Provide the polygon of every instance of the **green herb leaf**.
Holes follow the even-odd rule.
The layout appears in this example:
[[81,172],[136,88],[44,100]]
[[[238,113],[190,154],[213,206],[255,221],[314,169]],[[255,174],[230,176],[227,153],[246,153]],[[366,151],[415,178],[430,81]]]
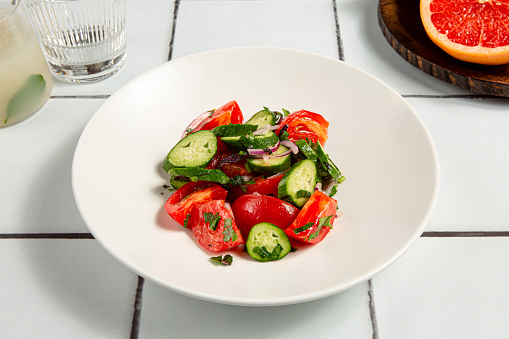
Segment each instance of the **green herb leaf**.
[[258,246],[253,249],[253,253],[254,252],[262,258],[269,258],[272,260],[278,260],[281,253],[283,249],[283,247],[278,243],[276,247],[275,247],[271,253],[269,250],[265,247],[267,246],[258,247]]
[[190,213],[188,213],[184,221],[184,225],[183,225],[186,229],[190,218]]
[[233,258],[230,254],[226,254],[223,259],[222,255],[217,256],[215,257],[211,257],[210,260],[216,263],[218,263],[224,266],[231,266],[232,262],[233,262]]
[[230,184],[233,186],[239,186],[244,184],[244,180],[242,176],[240,175],[235,175],[234,177],[230,178]]
[[286,110],[287,109],[282,108],[282,110],[284,114],[285,117],[289,115],[290,113],[291,115],[290,111]]
[[310,234],[309,238],[307,239],[311,240],[317,237],[319,234],[322,228],[323,227],[327,227],[332,228],[330,221],[334,216],[335,215],[331,215],[319,219],[319,221],[317,229],[314,233]]
[[4,121],[5,125],[9,119],[17,115],[25,113],[33,108],[41,99],[44,94],[46,87],[46,82],[44,78],[41,74],[34,74],[29,77],[8,102],[6,110],[6,117]]
[[313,222],[309,222],[304,225],[300,227],[293,230],[294,233],[297,234],[302,232],[312,227],[314,224]]
[[218,224],[221,219],[221,218],[218,212],[216,214],[205,212],[207,213],[203,213],[204,221],[207,223],[209,223],[209,226],[212,231],[216,231]]
[[332,197],[336,195],[337,193],[337,186],[339,185],[334,185],[332,188],[330,194],[329,192],[329,197]]
[[232,220],[231,218],[227,218],[224,222],[224,229],[222,233],[224,235],[223,240],[223,241],[228,242],[237,240],[237,235],[232,226]]

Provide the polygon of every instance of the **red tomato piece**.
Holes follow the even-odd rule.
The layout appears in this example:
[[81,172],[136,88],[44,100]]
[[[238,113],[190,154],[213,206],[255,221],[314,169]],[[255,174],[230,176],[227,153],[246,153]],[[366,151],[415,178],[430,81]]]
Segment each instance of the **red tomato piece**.
[[230,151],[226,145],[219,139],[221,138],[217,138],[217,149],[216,154],[206,168],[209,169],[217,169],[219,165],[221,160],[225,154],[230,152]]
[[296,141],[300,139],[308,139],[314,142],[319,141],[322,146],[324,145],[328,137],[328,129],[329,123],[319,114],[304,110],[299,110],[301,111],[294,112],[285,117],[280,123],[281,127],[277,130],[277,134],[279,134],[282,128],[287,124],[288,139],[292,141]]
[[266,222],[271,223],[284,230],[290,225],[297,216],[300,211],[294,206],[276,198],[268,196],[255,194],[250,194],[248,195],[244,195],[233,202],[232,207],[233,212],[238,227],[245,239],[249,233],[249,232],[253,226],[261,222]]
[[219,199],[224,201],[228,193],[224,188],[215,183],[202,181],[187,183],[172,194],[165,204],[165,210],[173,219],[183,226],[185,225],[185,221],[189,216],[192,210],[195,205],[213,200]]
[[319,191],[315,191],[303,207],[293,222],[284,232],[291,238],[299,240],[306,243],[315,244],[323,240],[330,230],[335,220],[337,203],[336,200]]
[[191,216],[189,220],[193,233],[201,247],[212,252],[218,252],[230,249],[244,243],[243,238],[227,205],[224,200],[214,200],[197,205],[191,212]]
[[232,178],[236,176],[237,175],[243,176],[247,176],[250,174],[249,173],[245,166],[247,162],[246,159],[244,159],[237,162],[229,162],[221,164],[219,168],[230,178]]
[[278,192],[278,185],[284,175],[284,172],[279,174],[265,178],[264,176],[260,176],[253,179],[254,183],[245,184],[240,186],[234,186],[232,189],[234,198],[236,199],[244,195],[249,194],[257,193],[263,195],[271,195],[277,198]]

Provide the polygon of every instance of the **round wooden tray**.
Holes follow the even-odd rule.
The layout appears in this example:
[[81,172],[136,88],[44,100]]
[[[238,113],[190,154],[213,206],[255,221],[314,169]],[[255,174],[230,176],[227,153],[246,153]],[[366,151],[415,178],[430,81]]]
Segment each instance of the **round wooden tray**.
[[421,22],[418,0],[380,0],[378,10],[379,24],[384,35],[389,43],[397,53],[410,63],[425,72],[441,80],[477,93],[498,96],[509,97],[509,64],[494,66],[479,65],[465,62],[455,59],[444,52],[429,39]]

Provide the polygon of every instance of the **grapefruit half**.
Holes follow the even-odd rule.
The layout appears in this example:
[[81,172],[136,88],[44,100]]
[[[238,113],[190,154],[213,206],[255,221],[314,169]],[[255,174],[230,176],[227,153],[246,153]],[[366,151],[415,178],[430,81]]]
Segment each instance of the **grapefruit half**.
[[497,65],[509,63],[509,0],[420,0],[420,16],[426,32],[431,40],[439,47],[454,58],[468,62],[489,65]]

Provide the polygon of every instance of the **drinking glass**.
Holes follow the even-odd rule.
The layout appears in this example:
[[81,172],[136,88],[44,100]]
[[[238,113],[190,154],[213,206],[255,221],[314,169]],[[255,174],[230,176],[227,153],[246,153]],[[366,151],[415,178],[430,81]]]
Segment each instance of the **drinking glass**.
[[25,119],[37,112],[47,101],[52,89],[52,76],[30,24],[23,13],[23,9],[18,0],[0,0],[0,128],[12,125]]
[[56,77],[67,81],[82,83],[98,81],[109,77],[119,71],[124,65],[126,61],[125,0],[23,0],[24,6],[40,41],[50,68]]

